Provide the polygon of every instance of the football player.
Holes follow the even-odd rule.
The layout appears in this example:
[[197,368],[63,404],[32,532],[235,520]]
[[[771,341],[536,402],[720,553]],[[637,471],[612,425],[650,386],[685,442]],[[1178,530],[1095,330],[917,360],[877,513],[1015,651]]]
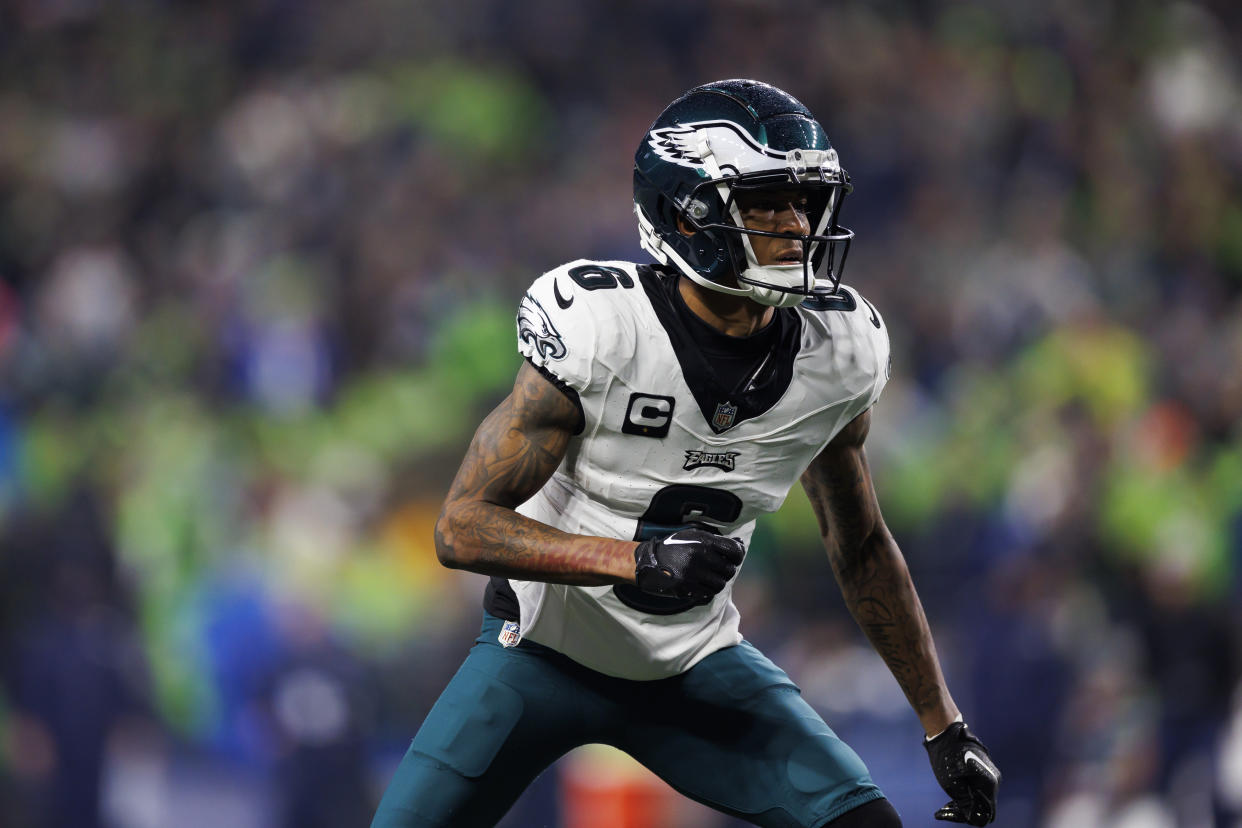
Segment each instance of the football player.
[[837,222],[851,183],[822,127],[802,104],[777,88],[747,79],[698,86],[672,103],[643,136],[635,158],[634,201],[642,244],[657,264],[580,260],[548,272],[531,285],[517,312],[518,348],[525,358],[511,394],[479,426],[444,504],[434,538],[442,564],[490,575],[482,633],[414,739],[381,802],[373,826],[494,825],[538,772],[582,743],[607,743],[629,753],[684,795],[757,825],[891,828],[902,823],[857,756],[804,700],[788,676],[741,637],[731,590],[758,515],[775,511],[800,479],[814,508],[830,562],[848,607],[894,675],[921,721],[935,776],[951,797],[935,818],[981,826],[993,820],[1000,772],[965,723],[946,686],[923,611],[901,553],[881,518],[864,451],[871,410],[888,378],[889,342],[879,311],[840,278],[853,234]]

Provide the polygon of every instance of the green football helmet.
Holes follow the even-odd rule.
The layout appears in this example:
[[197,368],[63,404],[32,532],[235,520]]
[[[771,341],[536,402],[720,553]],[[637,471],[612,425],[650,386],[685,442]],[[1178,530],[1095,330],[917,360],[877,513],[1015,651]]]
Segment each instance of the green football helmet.
[[[703,287],[778,307],[791,307],[814,295],[829,295],[837,292],[853,232],[837,224],[843,198],[853,187],[823,129],[806,107],[782,90],[754,80],[721,80],[691,89],[667,107],[643,137],[635,156],[634,199],[642,246],[661,263],[672,266]],[[767,190],[786,192],[792,188],[805,197],[810,233],[777,232],[745,228],[737,203],[738,195]],[[802,263],[759,265],[751,244],[752,235],[800,239]],[[689,236],[679,228],[679,220],[694,232]]]

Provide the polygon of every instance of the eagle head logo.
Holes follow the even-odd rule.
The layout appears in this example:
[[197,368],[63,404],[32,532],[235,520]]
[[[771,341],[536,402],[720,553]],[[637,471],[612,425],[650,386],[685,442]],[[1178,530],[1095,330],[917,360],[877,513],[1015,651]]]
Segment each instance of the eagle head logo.
[[540,303],[528,292],[520,303],[517,318],[518,340],[530,344],[543,360],[561,360],[567,355],[567,349],[562,338]]

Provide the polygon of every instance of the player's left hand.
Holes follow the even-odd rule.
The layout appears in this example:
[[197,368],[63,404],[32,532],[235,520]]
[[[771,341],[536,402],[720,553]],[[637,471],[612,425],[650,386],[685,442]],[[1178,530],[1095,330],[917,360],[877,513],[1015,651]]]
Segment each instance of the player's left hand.
[[937,781],[952,799],[935,813],[935,819],[978,826],[983,826],[992,822],[996,813],[996,798],[1001,775],[985,747],[963,722],[956,722],[934,738],[924,741]]

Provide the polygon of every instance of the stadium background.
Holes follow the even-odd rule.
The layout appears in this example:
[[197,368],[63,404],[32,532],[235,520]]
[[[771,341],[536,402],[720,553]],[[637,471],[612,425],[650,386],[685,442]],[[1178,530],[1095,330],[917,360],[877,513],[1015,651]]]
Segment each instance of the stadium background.
[[[1242,547],[1242,26],[1233,4],[1134,2],[589,2],[424,0],[202,2],[18,0],[0,6],[0,816],[3,826],[362,826],[406,744],[478,629],[481,578],[438,568],[430,540],[433,516],[475,422],[503,396],[515,370],[513,308],[533,276],[571,258],[640,258],[629,193],[633,148],[660,108],[687,87],[720,77],[755,76],[790,90],[820,117],[856,184],[843,218],[858,234],[845,276],[880,307],[893,334],[893,375],[868,442],[881,502],[915,573],[956,697],[1004,770],[1001,825],[1070,828],[1242,825],[1241,551]],[[918,743],[918,723],[844,611],[799,492],[760,528],[738,590],[746,635],[788,670],[833,726],[856,747],[912,826],[943,802]],[[615,756],[588,750],[543,777],[511,814],[506,826],[623,824],[723,826],[737,824],[670,800]]]

